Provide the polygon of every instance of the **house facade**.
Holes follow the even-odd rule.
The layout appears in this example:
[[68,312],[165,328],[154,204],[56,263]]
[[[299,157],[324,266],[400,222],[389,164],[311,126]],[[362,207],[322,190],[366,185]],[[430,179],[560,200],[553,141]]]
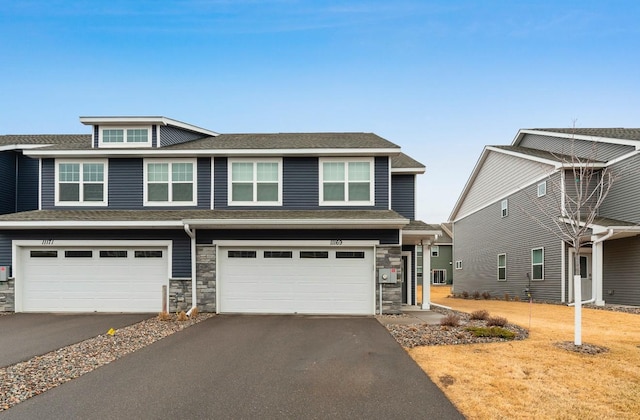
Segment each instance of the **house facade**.
[[433,243],[430,248],[431,277],[431,284],[438,285],[453,284],[453,241],[452,224],[448,223],[440,223],[440,228],[442,233]]
[[80,117],[80,121],[92,130],[88,135],[0,136],[0,180],[9,187],[0,191],[0,271],[0,310],[22,312],[149,312],[187,310],[195,306],[205,312],[232,313],[351,314],[399,313],[403,304],[416,304],[416,248],[431,245],[440,230],[415,219],[415,177],[426,170],[422,164],[401,153],[400,147],[372,133],[320,133],[222,134],[164,117]]
[[[533,298],[567,303],[573,301],[573,264],[575,253],[579,254],[582,296],[584,301],[598,304],[640,305],[640,205],[640,129],[534,129],[520,130],[510,145],[485,147],[449,218],[453,222],[455,293],[484,291],[501,298],[505,296],[526,298],[531,291]],[[543,225],[553,228],[555,222],[567,223],[566,212],[576,189],[573,168],[585,162],[594,170],[597,178],[603,170],[611,171],[615,179],[589,230],[585,245],[576,251]],[[557,209],[551,214],[547,209]]]

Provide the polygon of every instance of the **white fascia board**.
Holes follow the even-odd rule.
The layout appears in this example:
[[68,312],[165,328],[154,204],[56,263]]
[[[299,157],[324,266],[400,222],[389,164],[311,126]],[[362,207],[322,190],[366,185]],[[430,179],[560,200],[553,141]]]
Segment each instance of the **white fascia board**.
[[465,199],[467,194],[474,182],[482,166],[488,155],[488,149],[486,145],[472,171],[469,178],[466,183],[458,199],[455,204],[453,209],[449,217],[449,220],[454,221],[461,206]]
[[391,169],[391,173],[396,173],[415,174],[424,174],[425,172],[425,168],[423,167],[421,168],[393,168]]
[[555,160],[549,159],[533,156],[515,151],[507,150],[491,146],[487,146],[486,149],[492,151],[524,159],[552,166],[557,167],[562,164],[562,160]]
[[197,132],[211,136],[218,136],[218,133],[193,125],[161,116],[143,116],[115,117],[80,117],[80,122],[86,125],[111,125],[134,124],[150,124],[169,125],[188,130]]
[[448,229],[444,224],[443,222],[442,224],[440,224],[441,229],[450,237],[453,238],[453,226],[452,229]]
[[50,144],[11,144],[13,145],[8,145],[0,146],[0,151],[22,150],[33,149],[42,148],[47,147],[52,145]]
[[533,134],[560,138],[581,140],[623,145],[632,146],[638,149],[640,145],[637,140],[632,140],[612,138],[602,137],[568,133],[561,133],[549,131],[541,131],[528,129],[524,129],[519,131],[512,144],[514,146],[518,145],[524,137],[525,134]]
[[0,221],[0,228],[7,229],[59,229],[63,228],[70,229],[126,229],[149,228],[183,228],[183,223],[180,221],[72,221]]
[[407,237],[410,236],[428,237],[433,236],[437,236],[442,234],[443,233],[439,230],[403,230],[403,236]]
[[202,228],[212,228],[245,229],[249,228],[258,229],[295,229],[299,228],[316,229],[324,229],[343,228],[348,227],[352,229],[367,229],[372,227],[397,228],[399,229],[410,222],[406,219],[371,220],[363,219],[327,219],[321,220],[299,219],[192,219],[182,221],[183,223],[193,227]]
[[121,157],[183,157],[188,156],[192,157],[199,156],[256,157],[283,156],[387,156],[396,152],[396,149],[388,149],[384,148],[372,149],[363,148],[347,149],[326,148],[320,149],[173,149],[169,150],[145,148],[147,149],[94,149],[72,150],[35,150],[24,153],[26,155],[36,157],[85,157],[90,158],[116,156]]
[[[215,240],[211,243],[222,247],[248,247],[252,248],[269,247],[294,247],[298,248],[305,247],[311,247],[315,248],[319,247],[328,248],[356,248],[368,247],[372,248],[379,245],[381,241],[373,240],[341,240],[337,238],[333,240],[311,240],[307,241],[297,240],[284,240],[280,241],[276,240],[221,240],[219,241]],[[336,242],[338,239],[340,242]]]

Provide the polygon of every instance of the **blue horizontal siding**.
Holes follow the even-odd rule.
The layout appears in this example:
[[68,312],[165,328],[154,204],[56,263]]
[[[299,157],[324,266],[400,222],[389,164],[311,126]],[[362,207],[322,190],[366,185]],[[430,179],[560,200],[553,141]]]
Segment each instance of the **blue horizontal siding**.
[[42,240],[46,239],[59,240],[77,240],[86,241],[86,246],[91,246],[91,241],[100,240],[172,240],[172,277],[191,277],[191,246],[190,239],[183,230],[57,230],[47,230],[13,231],[0,231],[0,265],[11,265],[11,240]]
[[203,137],[203,134],[190,131],[171,126],[164,126],[160,128],[160,147],[162,147],[188,142]]
[[4,152],[0,152],[0,179],[2,184],[0,188],[0,214],[3,214],[15,212],[16,204],[16,153],[11,151],[6,151]]
[[39,168],[39,160],[27,157],[20,153],[18,156],[18,169],[17,196],[16,211],[26,211],[38,209]]
[[412,220],[415,219],[415,175],[411,174],[403,174],[401,175],[392,175],[392,181],[391,191],[392,199],[391,208],[403,216]]
[[109,208],[116,209],[136,209],[143,208],[143,160],[138,158],[137,159],[125,158],[111,158],[108,163],[108,200]]

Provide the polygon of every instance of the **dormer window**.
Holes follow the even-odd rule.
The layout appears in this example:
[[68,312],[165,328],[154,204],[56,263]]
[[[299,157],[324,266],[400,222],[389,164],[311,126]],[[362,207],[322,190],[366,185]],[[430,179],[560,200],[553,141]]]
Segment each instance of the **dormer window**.
[[99,143],[100,147],[146,147],[151,145],[151,131],[150,127],[133,127],[129,128],[125,127],[110,127],[101,127],[99,133]]

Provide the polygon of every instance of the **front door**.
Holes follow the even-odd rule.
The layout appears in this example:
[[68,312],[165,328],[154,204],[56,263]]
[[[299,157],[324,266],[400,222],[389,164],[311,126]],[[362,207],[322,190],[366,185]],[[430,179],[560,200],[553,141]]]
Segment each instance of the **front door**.
[[591,264],[591,255],[585,254],[580,256],[580,271],[582,283],[581,285],[582,299],[584,300],[588,300],[592,298],[592,287]]

